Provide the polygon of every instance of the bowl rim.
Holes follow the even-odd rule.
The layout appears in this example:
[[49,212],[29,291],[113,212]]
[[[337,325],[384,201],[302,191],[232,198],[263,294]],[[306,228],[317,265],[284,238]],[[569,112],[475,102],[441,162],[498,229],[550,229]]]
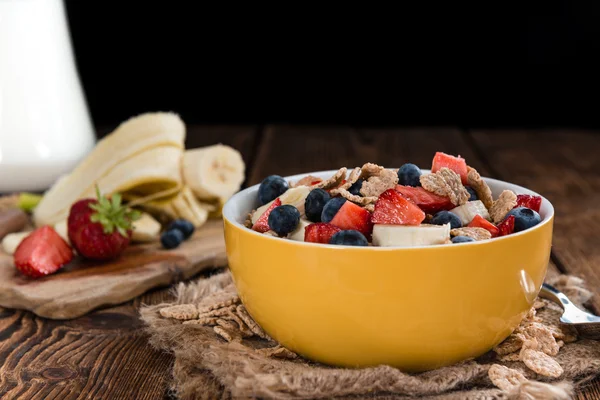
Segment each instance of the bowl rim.
[[[547,204],[547,211],[545,216],[539,224],[532,228],[506,236],[498,237],[480,241],[460,243],[453,243],[407,247],[360,246],[338,245],[325,244],[291,240],[283,240],[280,238],[262,234],[251,229],[236,220],[240,216],[233,215],[232,204],[239,202],[242,197],[249,192],[258,190],[260,183],[254,185],[239,191],[227,200],[222,209],[222,216],[224,221],[239,229],[267,240],[272,240],[298,246],[305,246],[321,248],[349,250],[356,251],[412,251],[426,249],[440,249],[455,248],[458,246],[480,246],[493,244],[505,240],[510,240],[523,236],[540,229],[553,221],[555,213],[554,206],[547,198],[532,190],[516,184],[492,178],[482,176],[482,179],[488,183],[511,186],[513,190],[519,194],[525,194],[534,195],[542,197],[542,204]],[[323,170],[297,174],[283,177],[287,181],[291,181],[298,180],[308,175],[330,174],[332,175],[339,170]],[[429,169],[420,169],[424,173],[430,173]]]

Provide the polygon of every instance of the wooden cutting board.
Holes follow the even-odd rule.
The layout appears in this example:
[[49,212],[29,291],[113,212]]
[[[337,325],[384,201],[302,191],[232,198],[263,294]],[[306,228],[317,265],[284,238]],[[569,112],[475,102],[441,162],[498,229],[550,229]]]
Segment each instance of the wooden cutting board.
[[108,263],[89,262],[77,257],[68,265],[55,274],[35,280],[23,276],[14,267],[12,257],[0,251],[0,307],[26,309],[40,316],[55,319],[69,319],[79,317],[98,307],[122,303],[142,294],[149,289],[160,286],[166,286],[188,278],[205,269],[227,265],[222,220],[210,220],[195,232],[193,236],[177,248],[172,250],[164,250],[159,243],[131,245],[118,259]]

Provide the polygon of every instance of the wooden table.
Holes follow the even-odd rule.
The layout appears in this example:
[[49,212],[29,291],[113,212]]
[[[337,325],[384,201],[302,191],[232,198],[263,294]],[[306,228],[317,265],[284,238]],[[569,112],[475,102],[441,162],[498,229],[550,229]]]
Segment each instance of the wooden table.
[[[556,207],[554,243],[549,274],[568,273],[584,277],[596,294],[591,304],[597,313],[600,309],[600,190],[600,133],[568,130],[505,130],[501,131],[463,130],[455,128],[373,129],[345,127],[311,127],[289,126],[210,127],[192,126],[189,130],[187,147],[195,147],[221,142],[241,150],[247,166],[247,185],[255,184],[268,174],[288,175],[310,171],[356,166],[368,161],[392,167],[409,161],[425,167],[430,165],[433,154],[437,150],[463,156],[484,175],[520,184],[544,194]],[[36,317],[31,313],[0,308],[0,398],[53,399],[161,399],[169,396],[168,385],[173,359],[171,355],[153,350],[148,344],[137,315],[139,305],[159,302],[171,297],[167,289],[158,289],[126,304],[97,311],[72,321],[54,321]],[[577,399],[600,399],[600,378],[577,393]]]

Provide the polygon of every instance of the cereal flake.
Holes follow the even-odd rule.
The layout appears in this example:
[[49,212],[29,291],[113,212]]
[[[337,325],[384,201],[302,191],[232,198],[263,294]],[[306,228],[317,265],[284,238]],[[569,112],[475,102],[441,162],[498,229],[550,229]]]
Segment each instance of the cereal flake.
[[331,195],[335,195],[340,194],[339,191],[341,189],[349,189],[359,178],[361,174],[361,168],[356,167],[350,174],[345,183],[340,186],[333,189],[330,192]]
[[501,356],[509,354],[520,350],[523,344],[522,335],[511,334],[510,336],[497,346],[492,349],[497,354]]
[[309,176],[306,176],[294,183],[290,183],[289,185],[292,189],[293,188],[300,186],[313,186],[314,183],[317,182],[319,183],[323,181],[322,179],[311,175],[307,175]]
[[463,227],[461,228],[455,228],[450,231],[451,236],[465,236],[473,238],[477,241],[491,239],[491,233],[484,228],[474,227]]
[[515,388],[519,386],[523,383],[528,381],[522,373],[514,369],[509,368],[498,364],[493,364],[488,371],[488,376],[492,383],[497,387],[504,391],[510,391]]
[[161,316],[167,318],[171,318],[179,320],[189,320],[197,318],[199,313],[195,305],[191,304],[183,304],[181,305],[176,305],[163,308],[159,310]]
[[252,318],[248,313],[244,305],[239,305],[236,309],[236,313],[244,322],[253,333],[258,336],[264,339],[270,339],[268,335],[264,331]]
[[493,203],[493,199],[492,195],[491,190],[485,181],[481,177],[477,170],[471,167],[467,167],[468,169],[468,176],[467,174],[468,185],[474,189],[478,197],[483,203],[488,210],[492,207]]
[[214,310],[230,306],[236,304],[240,303],[240,299],[235,291],[227,291],[223,290],[223,291],[213,293],[203,298],[198,307],[198,312],[201,314],[207,313]]
[[350,201],[359,205],[364,206],[375,203],[379,197],[372,196],[368,197],[363,197],[354,195],[347,190],[342,188],[338,188],[331,191],[331,195],[339,194],[346,199]]
[[389,189],[393,188],[397,185],[398,181],[398,177],[397,173],[391,170],[385,169],[384,170],[383,166],[378,175],[373,175],[363,182],[360,192],[363,196],[368,197],[379,197],[379,195]]
[[370,212],[374,212],[375,208],[375,206],[372,202],[371,204],[368,204],[363,207],[365,209]]
[[521,359],[528,368],[540,375],[556,378],[560,377],[564,373],[563,369],[558,362],[548,355],[541,351],[530,349],[526,349],[521,352]]
[[526,326],[523,330],[523,332],[526,337],[535,338],[538,344],[539,350],[551,356],[555,356],[559,352],[559,347],[551,331],[543,325],[539,323],[531,323]]
[[298,357],[297,354],[279,345],[276,346],[271,348],[256,349],[255,351],[260,354],[264,356],[269,357],[285,359],[294,359]]
[[346,176],[347,168],[343,167],[335,173],[332,177],[313,186],[313,188],[320,188],[325,190],[338,187],[345,177]]
[[359,178],[366,179],[373,176],[378,176],[385,168],[376,164],[372,163],[365,163],[361,168],[361,173],[359,177]]
[[239,342],[243,339],[241,335],[238,331],[234,330],[229,330],[220,326],[216,326],[214,327],[213,328],[214,332],[216,333],[228,342]]
[[462,184],[460,176],[456,173],[448,168],[445,167],[436,172],[420,176],[420,181],[423,188],[428,191],[444,197],[448,197],[452,203],[456,206],[462,205],[467,203],[470,196],[468,192]]
[[499,361],[506,362],[516,362],[520,361],[520,353],[518,352],[513,352],[515,353],[510,353],[500,357],[499,360]]
[[492,205],[489,209],[489,213],[494,223],[498,223],[502,221],[509,211],[511,211],[517,204],[517,196],[513,191],[509,190],[504,190],[500,195],[498,199],[494,201]]

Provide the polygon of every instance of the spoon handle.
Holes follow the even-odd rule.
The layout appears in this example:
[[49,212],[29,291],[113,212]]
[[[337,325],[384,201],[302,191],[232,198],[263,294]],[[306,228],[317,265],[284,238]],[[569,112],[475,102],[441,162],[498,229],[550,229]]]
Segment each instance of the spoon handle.
[[582,310],[570,301],[567,296],[549,284],[544,283],[540,292],[540,296],[553,301],[558,304],[563,308],[564,312],[560,319],[560,321],[567,324],[580,323],[588,323],[592,322],[596,323],[600,321],[600,317],[595,316]]

